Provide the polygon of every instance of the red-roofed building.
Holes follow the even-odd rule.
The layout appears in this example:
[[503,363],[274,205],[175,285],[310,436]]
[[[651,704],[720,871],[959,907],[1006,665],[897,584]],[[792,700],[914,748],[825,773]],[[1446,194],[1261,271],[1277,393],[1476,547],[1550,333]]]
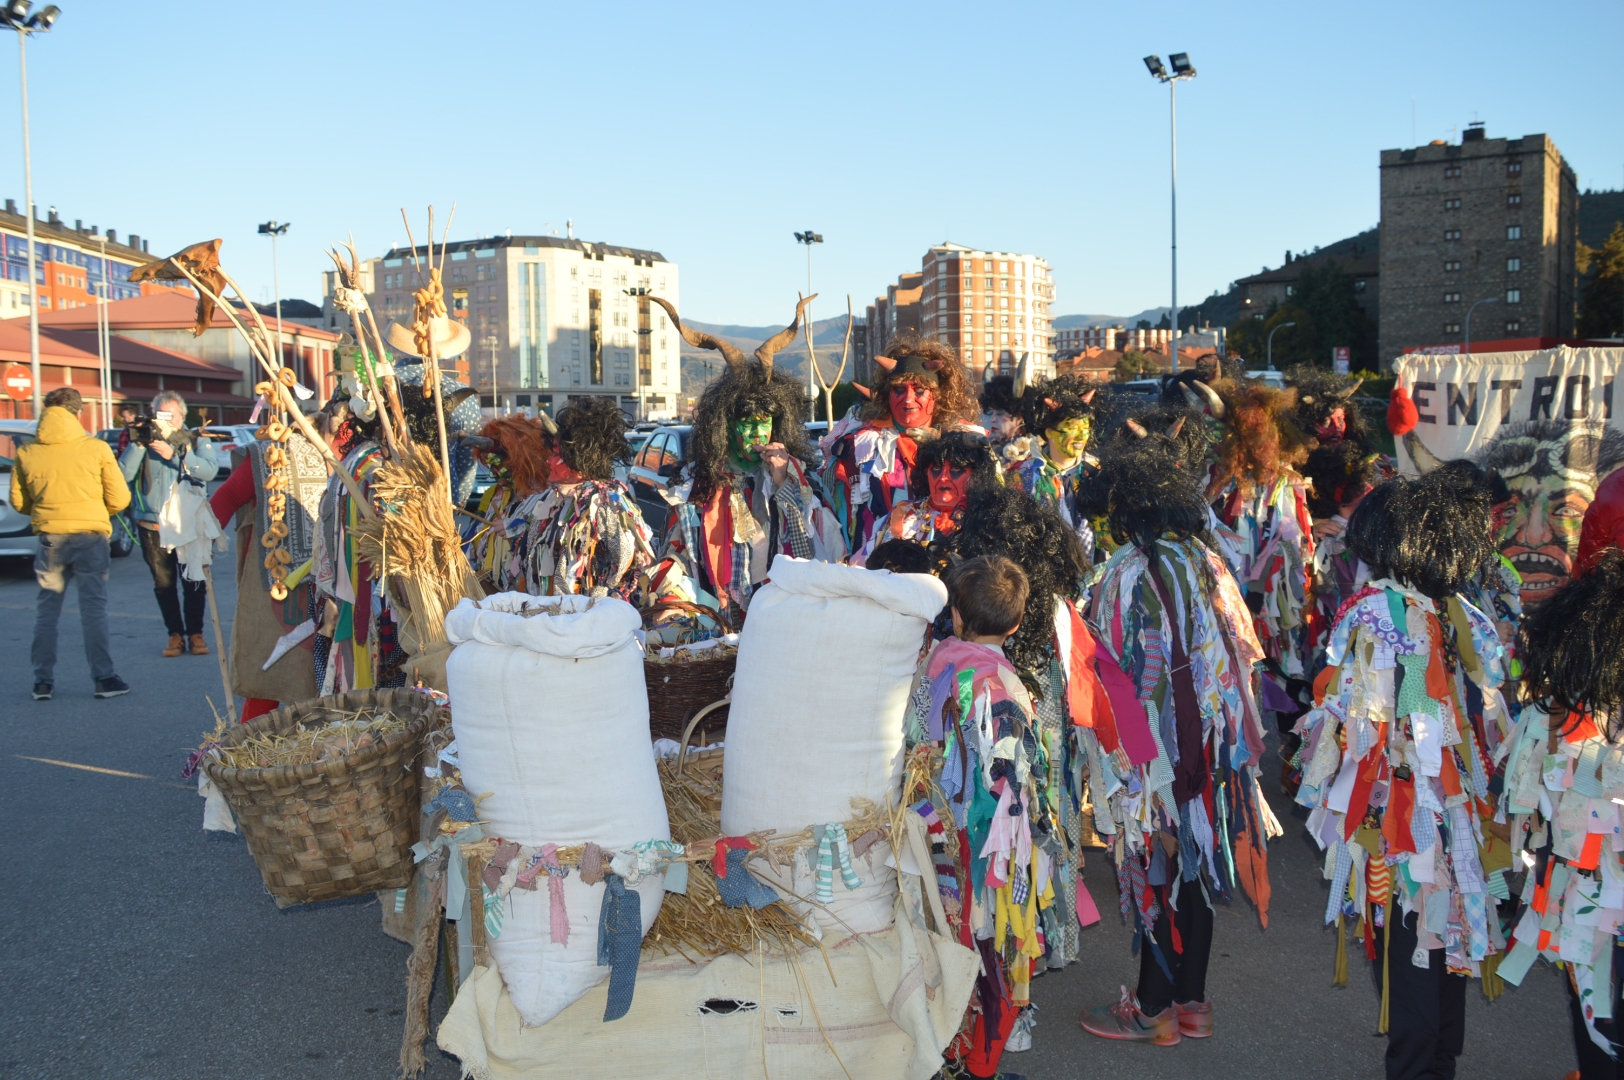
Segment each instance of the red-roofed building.
[[[233,391],[242,378],[237,369],[117,335],[111,338],[112,391],[109,396],[115,410],[127,400],[143,410],[160,390],[180,392],[194,412],[216,424],[247,422],[253,400]],[[77,388],[87,404],[80,417],[88,431],[98,430],[102,422],[99,354],[95,331],[40,327],[41,394],[66,386]],[[30,363],[29,334],[27,320],[0,320],[0,366]],[[31,414],[30,400],[12,401],[0,386],[0,418],[28,418]]]
[[[190,291],[161,293],[108,303],[106,310],[113,337],[148,343],[169,352],[184,354],[214,365],[236,368],[238,385],[231,388],[232,394],[250,394],[252,386],[264,377],[246,343],[223,311],[215,309],[210,325],[200,337],[192,334],[196,319],[196,298]],[[300,381],[317,391],[318,399],[324,401],[333,385],[333,351],[340,338],[335,332],[284,321],[282,333],[284,363],[292,367]],[[93,305],[69,310],[41,313],[40,326],[94,332],[98,311]],[[233,312],[244,325],[252,326],[252,316],[244,309],[234,307]],[[273,337],[276,332],[274,317],[261,316]]]

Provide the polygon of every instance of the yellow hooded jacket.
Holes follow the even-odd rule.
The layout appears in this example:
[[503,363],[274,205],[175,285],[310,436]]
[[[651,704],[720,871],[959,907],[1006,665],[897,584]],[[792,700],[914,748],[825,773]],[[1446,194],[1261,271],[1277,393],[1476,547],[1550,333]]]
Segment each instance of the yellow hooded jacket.
[[132,498],[108,443],[85,432],[75,414],[55,405],[46,409],[36,431],[36,441],[18,449],[12,472],[10,498],[16,511],[29,513],[34,532],[50,534],[98,533],[111,536],[110,515],[127,508]]

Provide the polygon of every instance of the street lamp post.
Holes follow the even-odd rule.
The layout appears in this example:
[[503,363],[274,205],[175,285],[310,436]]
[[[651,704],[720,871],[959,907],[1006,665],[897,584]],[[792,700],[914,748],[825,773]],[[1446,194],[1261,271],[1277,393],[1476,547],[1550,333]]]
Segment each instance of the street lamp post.
[[[271,236],[273,251],[273,289],[275,293],[275,311],[277,331],[277,356],[279,364],[284,363],[282,319],[280,305],[279,264],[277,254],[277,239],[288,231],[290,224],[272,221],[258,225],[258,234]],[[314,380],[314,372],[306,372],[305,377]],[[293,365],[297,374],[297,366]]]
[[1498,302],[1499,297],[1486,297],[1475,302],[1470,306],[1464,324],[1464,343],[1463,354],[1469,354],[1471,345],[1471,322],[1472,314],[1479,305]]
[[1273,372],[1274,368],[1272,360],[1272,340],[1274,335],[1279,329],[1287,327],[1292,327],[1297,324],[1293,321],[1288,321],[1277,325],[1271,329],[1268,335],[1266,344],[1267,362],[1267,369]]
[[1171,371],[1176,374],[1179,369],[1178,355],[1177,254],[1176,227],[1177,161],[1176,82],[1194,78],[1197,73],[1189,61],[1187,53],[1174,53],[1169,56],[1172,72],[1165,69],[1159,57],[1155,55],[1145,57],[1144,62],[1153,77],[1170,87],[1171,144],[1171,336],[1170,353]]
[[[796,241],[805,245],[807,249],[807,297],[812,296],[812,245],[824,243],[822,235],[811,230],[794,232]],[[807,335],[808,353],[807,395],[809,399],[815,399],[814,377],[816,360],[813,351],[813,336],[809,331]],[[810,328],[812,320],[810,302],[807,307],[807,321]]]
[[38,419],[42,412],[42,395],[39,343],[39,295],[36,282],[37,269],[34,224],[34,204],[32,190],[26,58],[26,40],[30,34],[48,32],[61,13],[57,5],[48,5],[37,13],[30,15],[31,0],[8,0],[0,11],[0,24],[15,31],[18,35],[25,187],[25,210],[29,307],[29,330],[32,397],[31,407],[34,418]]

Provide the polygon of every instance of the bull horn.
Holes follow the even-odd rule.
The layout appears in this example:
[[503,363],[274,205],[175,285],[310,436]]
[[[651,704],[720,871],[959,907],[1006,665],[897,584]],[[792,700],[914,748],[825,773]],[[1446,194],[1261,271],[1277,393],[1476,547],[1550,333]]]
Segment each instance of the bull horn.
[[1086,404],[1091,404],[1094,397],[1098,391],[1098,386],[1090,389],[1086,392],[1080,395],[1082,400]]
[[851,384],[855,391],[859,393],[865,399],[872,399],[872,390],[861,384],[854,382]]
[[541,425],[548,436],[556,436],[559,430],[556,423],[550,415],[544,411],[538,410],[537,420]]
[[1131,419],[1126,420],[1125,424],[1129,431],[1137,438],[1144,439],[1149,437],[1149,431],[1142,425],[1135,420]]
[[673,305],[663,298],[655,296],[649,298],[659,304],[667,313],[685,341],[694,346],[721,352],[730,368],[743,364],[747,361],[744,353],[736,346],[720,338],[686,327],[681,321]]
[[1365,380],[1361,378],[1357,380],[1345,390],[1336,395],[1344,401],[1350,400],[1360,387]]
[[876,364],[884,370],[888,372],[895,369],[897,362],[896,360],[882,355],[883,356],[875,356],[873,359]]
[[1203,409],[1215,419],[1222,420],[1225,414],[1225,409],[1221,398],[1210,386],[1199,380],[1193,380],[1189,383],[1181,383],[1180,387],[1189,404],[1198,409]]
[[800,300],[797,305],[795,315],[790,325],[762,343],[755,351],[755,356],[770,377],[775,353],[793,340],[796,335],[804,309],[818,294],[812,294]]
[[1168,437],[1176,439],[1180,434],[1188,416],[1180,416],[1171,424],[1167,431]]
[[1444,462],[1435,456],[1421,441],[1415,432],[1411,431],[1403,436],[1405,447],[1420,474],[1425,476]]
[[485,453],[495,448],[495,442],[491,438],[480,435],[464,435],[459,439],[462,443],[472,449]]
[[1032,382],[1032,361],[1030,353],[1023,355],[1022,361],[1017,365],[1014,375],[1012,391],[1014,397],[1019,398],[1023,396]]

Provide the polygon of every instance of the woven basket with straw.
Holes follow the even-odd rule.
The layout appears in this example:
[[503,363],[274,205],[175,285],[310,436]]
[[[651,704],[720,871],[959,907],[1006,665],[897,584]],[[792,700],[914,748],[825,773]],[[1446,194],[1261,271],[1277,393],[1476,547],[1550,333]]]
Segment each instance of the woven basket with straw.
[[360,690],[287,706],[233,729],[221,742],[228,747],[254,737],[291,735],[301,722],[308,727],[351,717],[361,710],[389,712],[406,721],[404,728],[353,752],[311,763],[260,768],[232,768],[212,759],[202,766],[232,807],[266,887],[280,907],[358,896],[409,884],[413,865],[411,847],[418,837],[419,793],[414,764],[423,737],[435,722],[437,707],[432,698],[412,689]]
[[[662,663],[645,658],[645,674],[649,703],[651,738],[680,739],[690,718],[702,709],[729,696],[736,663],[736,653],[712,658],[699,657],[679,663]],[[644,609],[645,626],[653,626],[662,614],[675,613],[699,615],[712,620],[725,631],[729,629],[727,619],[714,609],[682,600],[668,599]],[[706,733],[716,738],[725,729],[725,710],[719,710],[707,718]]]

